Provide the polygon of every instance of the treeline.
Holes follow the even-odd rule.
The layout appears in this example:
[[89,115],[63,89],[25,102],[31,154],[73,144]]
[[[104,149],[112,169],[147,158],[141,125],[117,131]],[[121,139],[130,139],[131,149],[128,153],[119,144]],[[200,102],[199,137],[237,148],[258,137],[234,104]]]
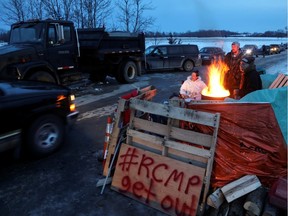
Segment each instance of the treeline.
[[[171,38],[171,40],[176,37],[279,37],[277,38],[287,37],[287,31],[282,30],[274,31],[267,31],[263,33],[242,33],[234,32],[223,30],[201,30],[193,32],[189,31],[188,31],[184,33],[179,33],[175,32],[171,33],[163,32],[145,32],[145,36],[150,38],[157,37],[167,37]],[[7,32],[2,31],[1,33],[0,31],[0,41],[8,42],[9,36],[9,31]]]
[[146,37],[172,37],[170,36],[177,37],[287,37],[287,30],[269,31],[267,31],[263,33],[244,33],[234,32],[223,30],[201,30],[193,32],[189,31],[188,31],[184,33],[170,32],[171,33],[163,32],[147,32],[145,33]]

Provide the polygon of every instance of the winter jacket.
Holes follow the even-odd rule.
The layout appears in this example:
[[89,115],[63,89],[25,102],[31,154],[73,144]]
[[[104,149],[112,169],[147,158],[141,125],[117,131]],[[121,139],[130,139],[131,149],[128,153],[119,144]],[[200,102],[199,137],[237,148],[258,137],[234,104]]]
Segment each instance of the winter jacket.
[[187,95],[189,98],[197,100],[201,100],[201,93],[203,89],[207,87],[205,83],[204,83],[199,75],[198,78],[196,81],[192,81],[191,78],[191,76],[188,76],[187,79],[182,85],[180,89],[180,94],[183,95]]
[[242,79],[244,79],[243,82],[243,86],[242,84],[239,94],[240,92],[240,97],[242,97],[251,92],[262,89],[262,82],[261,78],[259,74],[256,70],[256,66],[253,64],[252,64],[244,71],[244,75]]
[[241,52],[236,56],[235,56],[230,52],[228,53],[227,53],[224,60],[229,69],[226,73],[225,75],[224,82],[224,87],[230,91],[230,95],[233,95],[233,90],[235,89],[239,89],[241,77],[240,66],[241,59],[243,58],[243,53]]

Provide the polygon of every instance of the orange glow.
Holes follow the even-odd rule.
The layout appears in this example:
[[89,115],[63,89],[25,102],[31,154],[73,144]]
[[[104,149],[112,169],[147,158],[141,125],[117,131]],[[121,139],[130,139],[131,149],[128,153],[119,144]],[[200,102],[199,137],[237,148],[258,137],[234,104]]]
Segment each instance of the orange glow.
[[208,68],[208,72],[209,82],[207,86],[207,88],[203,89],[201,93],[203,95],[211,97],[226,97],[230,95],[229,90],[226,90],[223,85],[224,80],[224,76],[227,71],[228,71],[228,67],[224,62],[220,61],[215,61],[217,62],[212,62],[210,66]]
[[76,110],[76,105],[74,104],[70,104],[70,111],[73,112]]
[[58,96],[57,97],[57,101],[61,101],[65,99],[66,97],[64,95],[60,95]]

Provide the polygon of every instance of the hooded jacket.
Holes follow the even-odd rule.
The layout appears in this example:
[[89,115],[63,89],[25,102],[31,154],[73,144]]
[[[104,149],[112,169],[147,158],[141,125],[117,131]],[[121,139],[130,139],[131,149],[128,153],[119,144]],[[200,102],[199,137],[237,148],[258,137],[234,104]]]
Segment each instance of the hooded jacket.
[[254,63],[251,63],[245,70],[242,74],[240,88],[240,97],[243,97],[251,92],[262,89],[262,81],[260,76],[256,69],[256,67]]
[[180,94],[183,95],[187,95],[189,98],[197,100],[201,100],[201,93],[203,89],[207,87],[205,83],[204,83],[199,75],[198,78],[196,81],[192,81],[191,78],[191,76],[188,76],[187,79],[182,85],[180,89]]

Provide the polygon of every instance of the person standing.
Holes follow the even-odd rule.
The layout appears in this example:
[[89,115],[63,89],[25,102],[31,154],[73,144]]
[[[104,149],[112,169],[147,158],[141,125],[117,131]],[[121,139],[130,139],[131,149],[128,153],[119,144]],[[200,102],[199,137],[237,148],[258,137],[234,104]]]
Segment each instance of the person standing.
[[199,75],[199,71],[192,71],[191,76],[189,76],[188,75],[187,80],[185,80],[180,89],[180,94],[182,98],[186,99],[197,100],[201,100],[202,96],[201,93],[203,89],[207,87],[208,86],[204,83]]
[[231,46],[231,51],[226,54],[224,60],[225,64],[227,65],[229,69],[228,70],[225,74],[224,81],[224,86],[230,93],[230,97],[233,97],[234,93],[239,91],[240,81],[241,77],[240,66],[241,59],[243,58],[243,54],[240,48],[240,43],[238,42],[233,42]]
[[256,67],[254,63],[255,58],[253,57],[245,57],[247,58],[243,58],[240,63],[241,79],[239,93],[240,99],[251,92],[262,89],[262,81],[259,73],[257,72]]
[[263,44],[262,49],[263,58],[265,58],[266,50],[266,46],[264,45]]

